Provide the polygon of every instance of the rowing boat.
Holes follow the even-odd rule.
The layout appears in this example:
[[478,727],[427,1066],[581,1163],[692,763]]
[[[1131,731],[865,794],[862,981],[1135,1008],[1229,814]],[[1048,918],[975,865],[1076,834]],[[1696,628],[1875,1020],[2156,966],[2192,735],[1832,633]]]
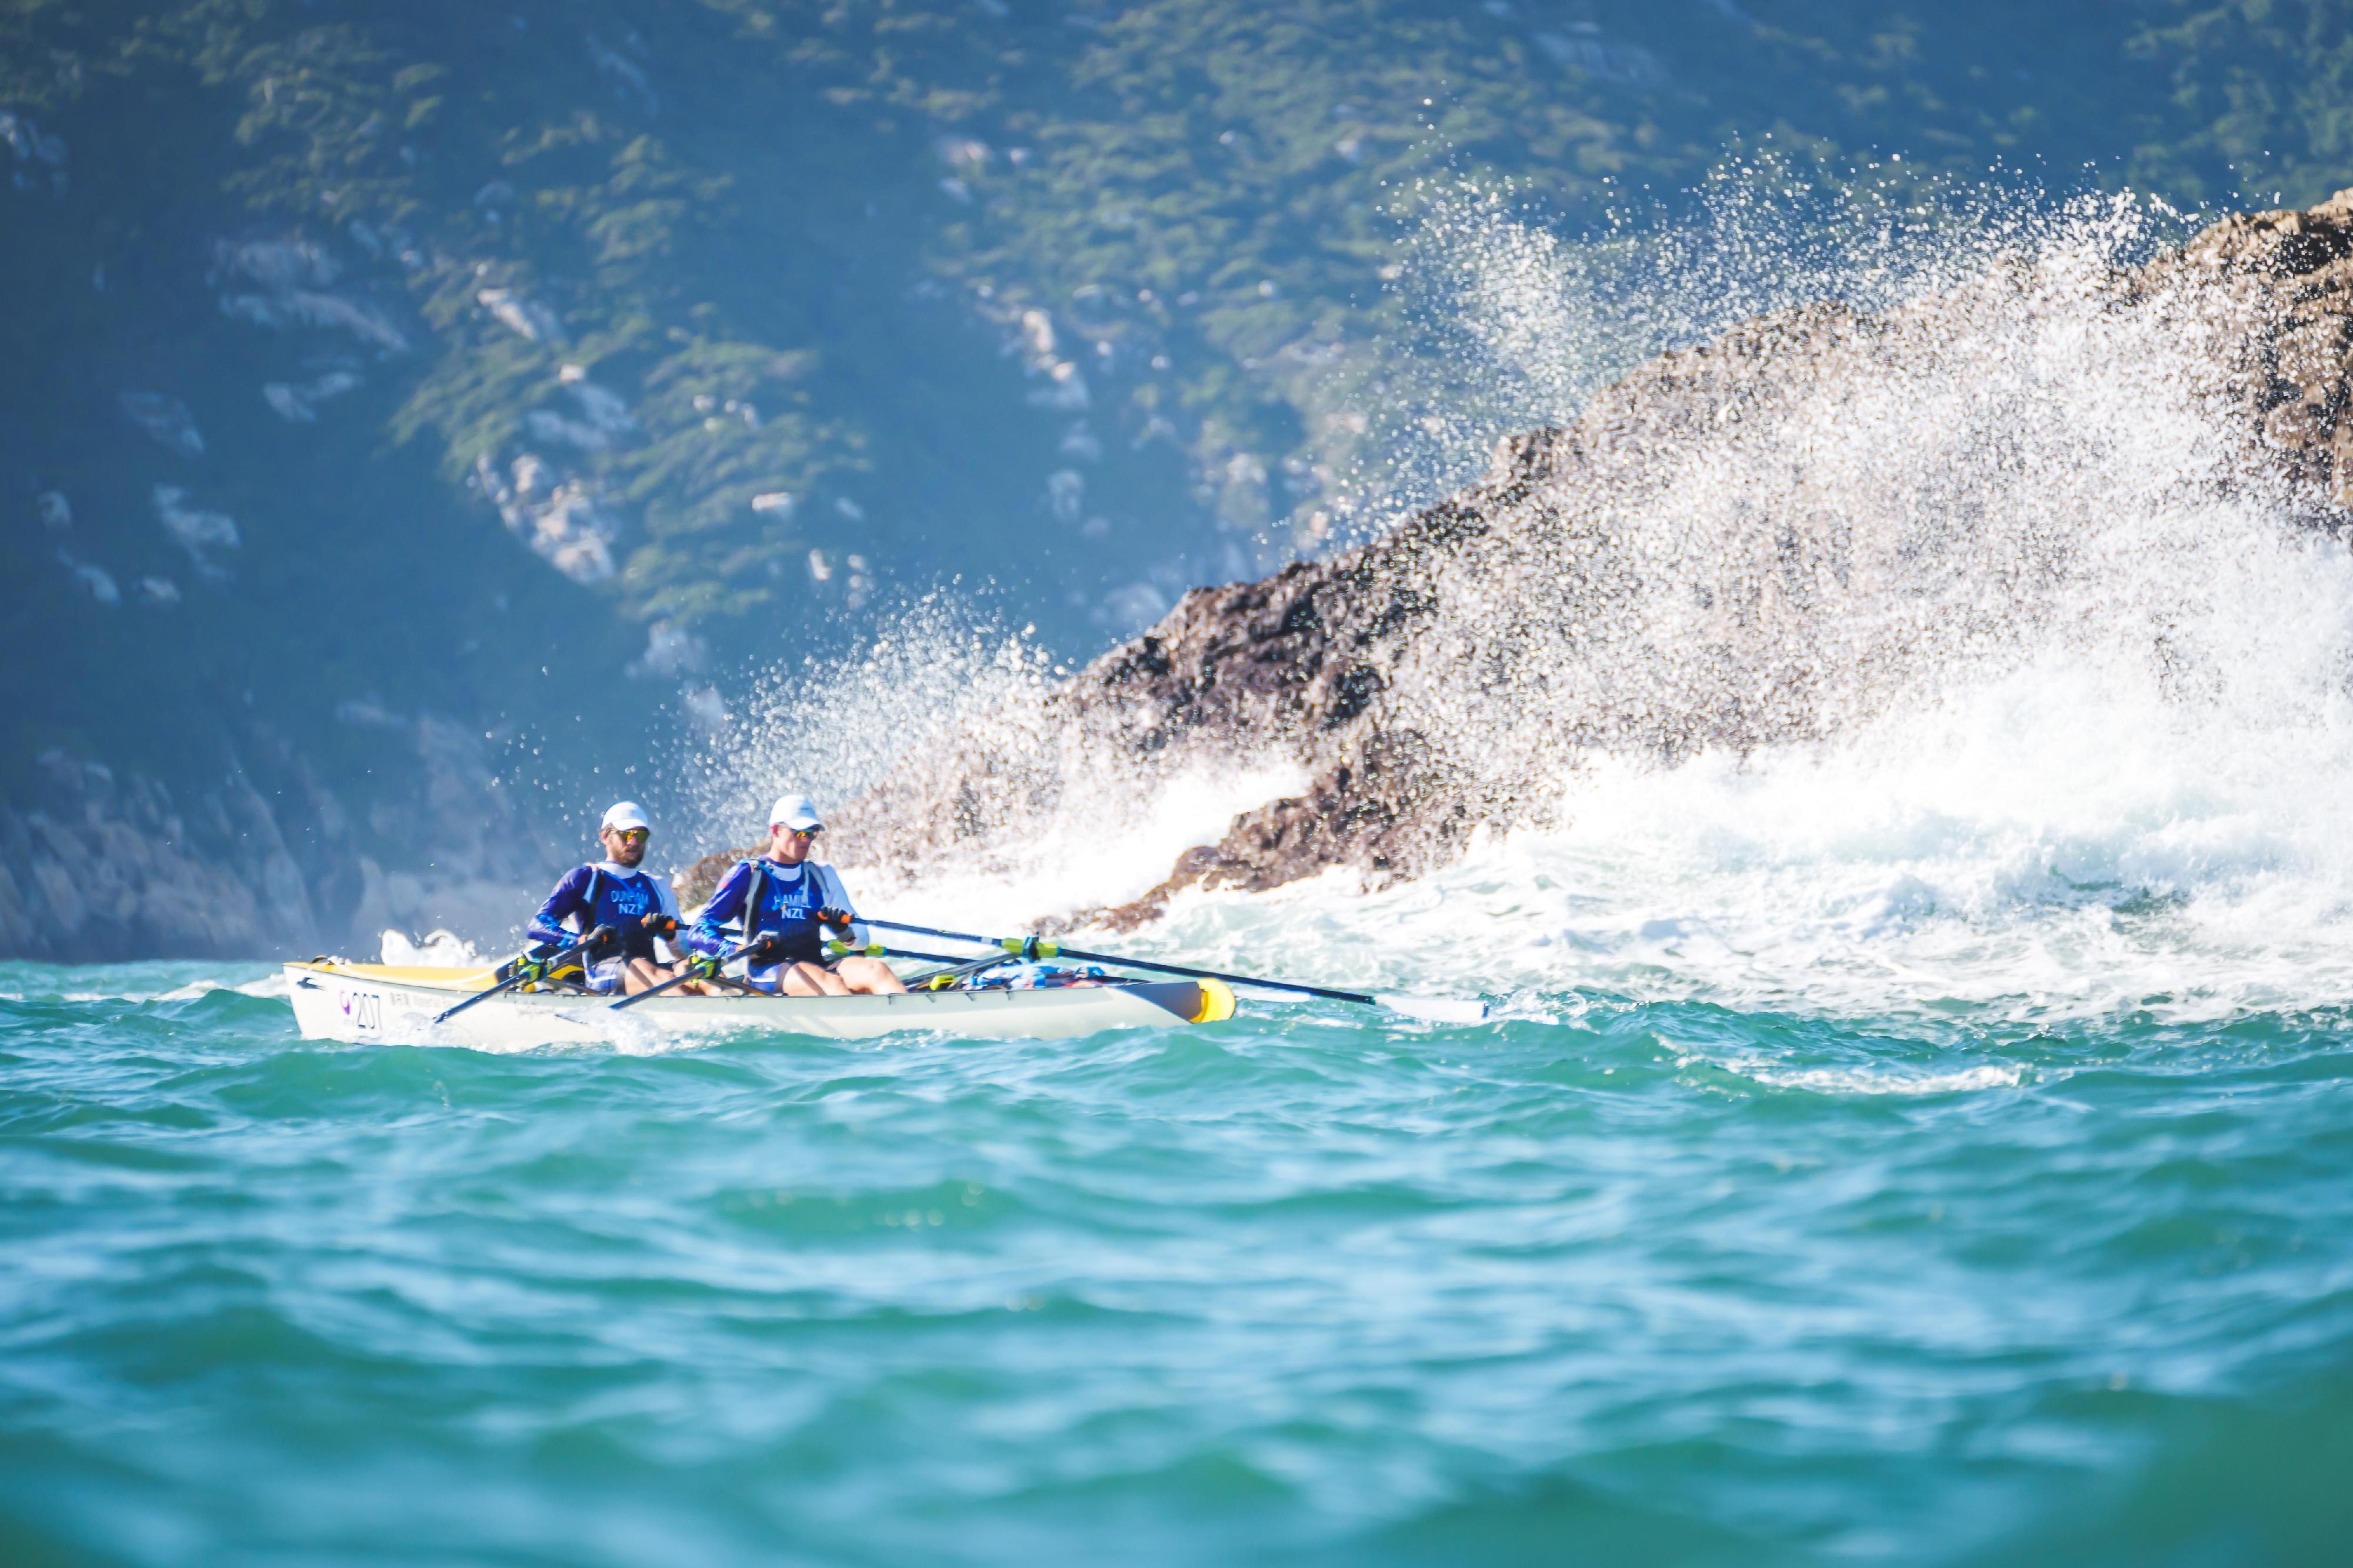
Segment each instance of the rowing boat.
[[973,1038],[1065,1038],[1116,1028],[1215,1022],[1233,1015],[1233,993],[1218,980],[1117,983],[1041,990],[955,989],[839,997],[702,996],[663,994],[616,1013],[609,998],[558,991],[505,992],[437,1025],[440,1014],[495,983],[492,969],[365,964],[322,959],[285,964],[289,993],[302,1037],[353,1042],[461,1045],[493,1050],[525,1049],[543,1045],[594,1043],[691,1032],[782,1033],[838,1039],[863,1039],[912,1030]]

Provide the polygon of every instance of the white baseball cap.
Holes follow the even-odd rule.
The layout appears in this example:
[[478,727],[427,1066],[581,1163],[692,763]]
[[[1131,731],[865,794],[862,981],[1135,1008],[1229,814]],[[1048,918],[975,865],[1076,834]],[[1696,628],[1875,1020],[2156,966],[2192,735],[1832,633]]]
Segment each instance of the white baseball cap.
[[787,794],[778,797],[771,807],[770,826],[781,825],[798,830],[815,830],[822,827],[822,822],[810,797],[800,794]]
[[641,828],[650,831],[650,821],[641,806],[631,800],[614,803],[605,813],[600,825],[600,828],[623,830]]

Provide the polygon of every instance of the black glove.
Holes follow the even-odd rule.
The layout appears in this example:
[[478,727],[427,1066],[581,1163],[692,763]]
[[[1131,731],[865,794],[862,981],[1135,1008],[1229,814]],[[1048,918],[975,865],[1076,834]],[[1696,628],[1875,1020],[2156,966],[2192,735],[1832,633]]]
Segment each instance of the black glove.
[[829,908],[818,910],[818,919],[824,925],[847,929],[850,925],[852,918],[849,911]]
[[774,936],[762,939],[746,950],[744,956],[752,963],[759,964],[771,964],[781,961],[784,950],[783,943]]
[[667,937],[675,935],[679,929],[679,922],[676,918],[659,911],[655,911],[642,917],[640,923],[647,931],[655,936]]

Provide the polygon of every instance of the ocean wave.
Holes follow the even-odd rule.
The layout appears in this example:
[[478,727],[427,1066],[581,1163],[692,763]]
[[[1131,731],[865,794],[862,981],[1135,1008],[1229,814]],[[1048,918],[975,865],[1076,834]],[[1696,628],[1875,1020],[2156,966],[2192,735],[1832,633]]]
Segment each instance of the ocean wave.
[[1676,1067],[1704,1066],[1773,1089],[1795,1089],[1832,1095],[1894,1096],[1927,1096],[2017,1088],[2026,1079],[2026,1069],[2019,1065],[1984,1064],[1940,1071],[1882,1066],[1867,1067],[1801,1066],[1751,1055],[1715,1056],[1694,1053],[1677,1057]]

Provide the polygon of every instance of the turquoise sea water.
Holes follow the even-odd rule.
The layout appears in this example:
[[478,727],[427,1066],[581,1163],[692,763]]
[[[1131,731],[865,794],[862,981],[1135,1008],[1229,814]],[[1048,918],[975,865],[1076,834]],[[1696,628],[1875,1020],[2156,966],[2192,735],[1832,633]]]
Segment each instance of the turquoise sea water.
[[2353,1021],[2342,1008],[2239,1008],[2196,1023],[2130,1007],[2043,1025],[1964,1002],[1884,1015],[1524,994],[1497,1024],[1444,1030],[1320,1005],[1261,1004],[1232,1024],[1053,1043],[818,1043],[779,1035],[649,1055],[340,1046],[299,1041],[283,1000],[202,984],[267,983],[261,965],[16,966],[0,968],[0,1550],[14,1563],[2337,1563],[2353,1522]]
[[[1473,1564],[2335,1565],[2353,1559],[2353,557],[2201,402],[2217,364],[2194,317],[2121,312],[2105,265],[2133,249],[2105,207],[2037,239],[2003,202],[1947,254],[1888,230],[1844,277],[1878,298],[1885,271],[1960,287],[1922,354],[1894,340],[1774,410],[1646,433],[1649,468],[1590,502],[1635,570],[1609,622],[1542,637],[1553,575],[1446,584],[1449,621],[1398,662],[1378,700],[1516,815],[1420,882],[1369,891],[1324,878],[1259,896],[1191,895],[1132,940],[1157,956],[1366,988],[1490,997],[1493,1023],[1445,1029],[1329,1005],[1256,1001],[1231,1023],[1046,1044],[748,1037],[517,1053],[301,1042],[266,964],[0,969],[0,1564]],[[1040,661],[910,622],[817,681],[797,665],[672,782],[711,845],[745,843],[782,786],[847,803],[917,735],[954,722],[1037,763],[1037,806],[898,889],[854,880],[868,912],[976,931],[1134,898],[1250,807],[1307,788],[1297,758],[1105,754],[1035,724]],[[1523,429],[1575,405],[1585,286],[1542,239],[1474,223],[1439,246],[1462,281],[1467,384],[1533,390]],[[1770,711],[1788,700],[1797,740],[1662,759],[1569,745],[1721,701]],[[1723,244],[1818,296],[1818,248],[1760,220],[1727,223]],[[1756,603],[1788,635],[1749,668],[1718,660],[1716,618]],[[1788,555],[1791,519],[1866,562],[1817,594]]]

